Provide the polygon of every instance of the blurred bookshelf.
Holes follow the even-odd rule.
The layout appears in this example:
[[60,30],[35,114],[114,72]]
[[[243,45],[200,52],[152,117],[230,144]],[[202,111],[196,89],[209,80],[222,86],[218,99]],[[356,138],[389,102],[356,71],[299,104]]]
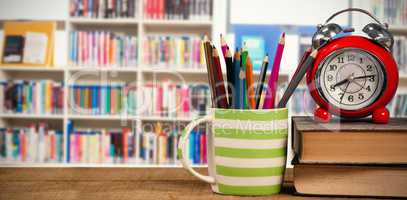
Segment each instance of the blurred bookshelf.
[[[199,38],[206,34],[215,40],[219,36],[214,31],[215,24],[213,16],[217,1],[213,0],[209,4],[209,15],[201,18],[194,16],[186,18],[185,13],[173,18],[167,16],[157,17],[146,13],[147,5],[144,0],[132,0],[134,4],[134,16],[112,16],[106,17],[81,15],[69,13],[69,18],[64,21],[64,32],[68,39],[66,43],[67,65],[43,68],[35,67],[22,67],[4,66],[0,67],[1,78],[25,80],[51,79],[63,82],[63,112],[59,114],[35,114],[4,112],[0,113],[0,127],[15,128],[28,127],[45,121],[52,130],[63,131],[63,157],[61,161],[57,161],[50,159],[36,163],[28,159],[24,161],[15,149],[11,159],[4,158],[0,160],[0,166],[89,167],[181,167],[176,160],[176,142],[167,142],[167,149],[172,149],[172,153],[167,152],[166,160],[163,152],[159,155],[159,150],[150,150],[151,146],[157,146],[169,134],[179,136],[184,126],[193,119],[205,114],[210,106],[207,99],[201,96],[206,92],[195,91],[200,99],[188,100],[191,112],[179,114],[161,114],[140,112],[128,113],[127,106],[139,108],[155,100],[145,97],[145,92],[155,93],[144,86],[156,83],[162,88],[164,83],[169,88],[181,89],[179,93],[165,93],[176,97],[187,89],[194,90],[195,86],[203,87],[207,83],[206,68],[201,58],[194,57],[196,62],[191,65],[184,61],[180,63],[160,58],[158,63],[148,62],[152,55],[146,55],[148,49],[157,47],[157,43],[162,42],[166,45],[175,41],[188,42],[195,38]],[[71,112],[71,86],[77,85],[84,86],[99,89],[104,93],[106,88],[99,85],[122,85],[135,87],[135,105],[125,105],[120,112],[108,114],[90,111],[75,113]],[[120,63],[106,64],[98,64],[99,60],[92,60],[88,63],[77,62],[73,50],[76,37],[71,34],[75,31],[92,36],[100,37],[103,32],[104,37],[114,38],[119,37],[123,38],[132,37],[136,46],[132,62],[120,62],[121,58],[112,59]],[[106,153],[104,157],[109,157],[110,161],[98,160],[71,161],[77,159],[71,152],[71,141],[85,141],[95,148],[86,150],[93,155],[98,142],[93,137],[111,129],[118,132],[127,130],[133,141],[133,150],[129,150],[131,159],[123,160],[123,152],[115,152],[118,148]],[[314,104],[303,82],[301,86],[289,103],[289,115],[311,115]],[[407,106],[399,108],[395,106],[403,102],[407,105],[407,73],[400,71],[400,84],[399,95],[389,107],[393,109],[406,109],[405,113],[397,116],[406,116]],[[390,26],[390,30],[398,37],[405,40],[407,33],[407,25],[398,23]],[[206,162],[203,155],[200,151],[198,155],[190,154],[191,162],[198,167],[204,167]],[[278,84],[283,85],[289,80],[292,72],[282,71]],[[109,138],[111,146],[122,148],[124,139]],[[194,142],[204,141],[203,136],[206,130],[202,128],[196,132]],[[6,134],[0,132],[3,141],[9,140],[10,135],[17,135],[10,138],[18,138],[21,134],[14,133]],[[158,38],[147,45],[146,40],[151,36]],[[84,130],[84,134],[76,134],[71,129],[71,125],[80,132]],[[368,9],[372,11],[377,2],[373,0]],[[86,138],[85,140],[75,139],[76,136]],[[173,80],[175,75],[183,80]],[[150,153],[141,153],[142,148]],[[91,50],[89,55],[97,54]],[[258,78],[258,71],[253,74]],[[158,52],[157,48],[151,52]],[[148,135],[143,139],[144,133]],[[110,36],[105,36],[108,31]],[[164,130],[157,134],[160,129]],[[127,103],[125,99],[122,103]],[[3,136],[9,134],[7,138]]]

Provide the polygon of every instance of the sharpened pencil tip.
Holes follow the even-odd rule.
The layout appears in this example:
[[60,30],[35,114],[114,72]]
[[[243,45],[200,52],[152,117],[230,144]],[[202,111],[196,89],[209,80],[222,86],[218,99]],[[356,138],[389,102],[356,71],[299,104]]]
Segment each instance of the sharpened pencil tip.
[[203,41],[206,42],[210,41],[209,40],[208,36],[206,35],[204,35]]

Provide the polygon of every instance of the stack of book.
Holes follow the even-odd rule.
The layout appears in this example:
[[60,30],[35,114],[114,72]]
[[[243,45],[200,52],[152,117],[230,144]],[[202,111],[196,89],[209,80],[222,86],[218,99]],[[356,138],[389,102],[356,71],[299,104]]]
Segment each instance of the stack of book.
[[210,102],[209,89],[206,84],[194,84],[186,85],[176,84],[164,81],[163,83],[159,84],[148,83],[144,86],[142,94],[143,94],[142,99],[144,107],[145,108],[143,114],[146,116],[179,117],[192,117],[206,114],[206,112],[210,106]]
[[406,117],[407,115],[407,93],[405,92],[401,92],[397,94],[396,95],[393,99],[387,106],[387,108],[393,117]]
[[78,17],[99,18],[135,18],[137,15],[138,4],[138,0],[71,0],[70,5],[70,17]]
[[[147,131],[143,131],[140,136],[140,158],[144,163],[151,164],[178,164],[178,160],[177,149],[179,138],[181,134],[181,129],[172,125],[165,127],[160,123],[153,124],[146,124],[145,126],[153,127],[152,130]],[[195,129],[191,134],[189,141],[187,149],[189,157],[190,162],[194,164],[207,164],[206,149],[206,134],[205,129],[201,129]]]
[[52,130],[48,128],[46,123],[39,123],[38,125],[32,124],[27,127],[5,128],[0,128],[0,161],[5,162],[63,162],[63,152],[64,147],[63,140],[63,130]]
[[401,73],[407,73],[407,38],[404,36],[394,36],[394,42],[393,51],[393,55],[398,65],[399,71]]
[[137,88],[131,85],[127,85],[123,83],[107,84],[108,85],[79,84],[71,85],[69,92],[69,106],[71,114],[105,115],[131,114],[135,114],[137,111]]
[[381,19],[386,22],[390,24],[396,25],[400,25],[407,24],[407,2],[404,0],[373,0],[370,2],[372,2],[371,6],[373,11],[373,14]]
[[205,63],[201,38],[197,36],[147,36],[144,40],[143,46],[144,54],[144,63],[156,67],[163,67],[170,68],[168,67],[189,68],[203,68]]
[[69,65],[80,66],[102,66],[113,67],[136,66],[137,62],[137,37],[135,36],[110,32],[104,31],[71,31],[69,38],[70,49],[69,60]]
[[361,120],[344,122],[336,121],[326,124],[318,124],[308,117],[293,117],[292,121],[293,131],[293,146],[295,155],[293,162],[294,166],[294,185],[297,192],[301,194],[324,195],[342,195],[375,196],[407,197],[407,192],[406,188],[407,182],[407,144],[407,119],[391,119],[387,125],[373,123]]
[[144,0],[144,17],[148,19],[166,19],[189,20],[207,20],[211,19],[212,13],[212,0],[191,0],[187,1],[171,0]]
[[0,111],[3,113],[13,113],[36,114],[61,114],[63,111],[63,97],[64,93],[63,88],[63,84],[52,80],[14,80],[12,81],[0,81]]

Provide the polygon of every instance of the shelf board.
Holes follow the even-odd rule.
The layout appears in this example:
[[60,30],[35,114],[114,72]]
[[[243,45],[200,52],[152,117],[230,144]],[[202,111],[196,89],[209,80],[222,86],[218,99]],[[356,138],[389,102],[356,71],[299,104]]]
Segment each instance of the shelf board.
[[33,67],[27,67],[7,66],[0,66],[0,71],[21,71],[34,72],[32,71],[39,72],[64,72],[64,68],[62,67],[37,67],[31,66]]
[[137,67],[68,67],[68,71],[97,71],[102,72],[106,71],[113,72],[138,72],[139,70],[139,68]]
[[212,26],[212,21],[210,20],[159,20],[149,19],[145,19],[141,22],[145,25],[150,26],[187,26],[185,27],[192,26]]
[[137,118],[135,116],[125,115],[96,115],[78,114],[71,114],[67,116],[69,117],[67,118],[71,119],[75,119],[80,120],[78,119],[87,120],[125,120],[123,119],[129,120],[133,120]]
[[193,117],[170,117],[152,116],[142,116],[139,118],[143,121],[152,121],[169,122],[188,122],[193,120],[195,118]]
[[206,69],[204,68],[189,68],[191,69],[185,68],[174,68],[156,67],[152,67],[148,68],[142,68],[141,71],[145,73],[173,73],[190,74],[206,74]]
[[61,114],[33,114],[15,113],[0,113],[0,118],[8,118],[25,119],[35,119],[63,119],[63,115]]
[[404,33],[407,34],[407,25],[389,25],[389,30],[392,32],[400,33]]
[[139,22],[139,20],[134,18],[122,18],[108,19],[90,18],[71,18],[67,21],[75,25],[85,24],[86,25],[137,25]]

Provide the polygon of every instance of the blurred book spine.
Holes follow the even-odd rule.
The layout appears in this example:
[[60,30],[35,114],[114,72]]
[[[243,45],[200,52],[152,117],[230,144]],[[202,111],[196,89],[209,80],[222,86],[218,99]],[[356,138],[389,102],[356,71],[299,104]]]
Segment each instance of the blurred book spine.
[[373,14],[391,25],[403,25],[407,24],[407,1],[403,0],[372,0],[371,7]]
[[404,36],[394,36],[393,55],[398,66],[400,75],[401,74],[406,74],[407,72],[407,38]]
[[163,83],[158,84],[148,83],[143,87],[142,92],[142,99],[144,107],[143,114],[146,116],[177,117],[194,117],[202,115],[205,115],[210,106],[210,102],[209,89],[207,85],[201,84],[192,84],[186,85],[176,84],[164,81]]
[[[161,125],[161,123],[156,123],[154,124],[147,124],[147,126],[154,127],[149,131],[144,131],[139,135],[140,143],[140,147],[139,156],[142,162],[148,164],[179,164],[178,161],[177,148],[179,140],[181,133],[181,129],[177,128],[174,126],[166,127]],[[206,134],[205,129],[194,129],[190,136],[189,142],[187,145],[187,154],[189,159],[192,164],[207,164],[206,147]]]
[[38,125],[32,124],[27,127],[5,128],[0,128],[0,161],[9,162],[39,162],[37,163],[46,162],[63,162],[63,130],[52,130],[48,128],[46,123],[39,123]]
[[117,67],[135,67],[137,64],[137,37],[129,35],[122,34],[104,31],[70,31],[69,41],[70,46],[69,63],[75,66],[94,66]]
[[68,133],[69,141],[68,148],[70,157],[68,162],[75,163],[127,163],[136,161],[136,134],[128,128],[116,129],[105,129],[107,128],[98,129],[74,128],[71,132]]
[[61,82],[57,82],[50,80],[18,80],[8,81],[2,80],[4,81],[0,81],[0,109],[1,113],[10,113],[33,114],[62,114],[63,110],[63,97],[64,93],[63,89],[63,85]]
[[172,20],[210,20],[212,15],[212,0],[190,0],[186,1],[172,0],[144,0],[144,18],[149,19],[156,19],[163,20],[161,19]]
[[204,68],[204,55],[203,46],[202,42],[201,37],[195,36],[163,36],[156,35],[152,36],[147,36],[144,40],[143,46],[144,54],[144,63],[151,66],[155,67],[178,68]]
[[127,85],[123,83],[114,83],[105,85],[85,84],[79,84],[71,85],[70,88],[69,101],[70,113],[75,114],[102,115],[111,115],[128,114],[135,115],[137,111],[137,89],[135,86]]
[[138,9],[138,0],[70,0],[70,16],[73,17],[99,18],[136,18]]

